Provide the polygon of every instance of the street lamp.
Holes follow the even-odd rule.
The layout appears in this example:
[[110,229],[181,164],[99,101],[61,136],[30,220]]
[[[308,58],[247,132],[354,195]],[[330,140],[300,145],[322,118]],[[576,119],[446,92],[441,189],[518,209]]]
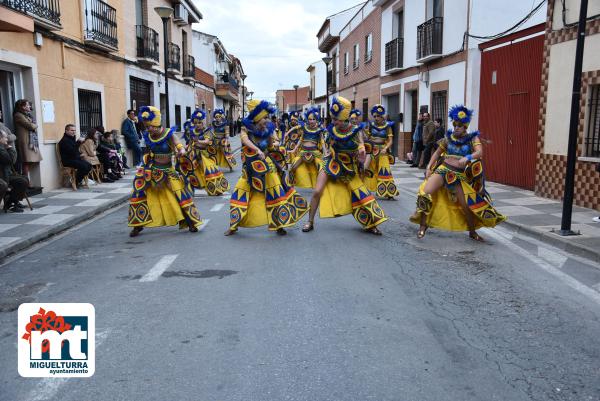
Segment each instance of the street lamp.
[[294,85],[293,87],[295,91],[295,108],[294,106],[295,111],[298,111],[297,94],[297,90],[298,92],[299,85]]
[[245,113],[245,105],[246,97],[245,90],[245,86],[244,82],[247,77],[247,75],[245,74],[243,74],[240,76],[242,80],[242,117],[241,117],[243,120]]
[[326,99],[327,119],[328,124],[330,122],[330,118],[329,93],[329,65],[332,61],[332,57],[328,56],[326,56],[322,58],[322,60],[326,66]]
[[163,24],[163,31],[164,63],[165,85],[165,98],[166,110],[165,115],[166,127],[169,128],[170,126],[169,109],[169,100],[168,77],[168,46],[167,37],[168,21],[170,17],[173,12],[173,8],[164,6],[159,6],[154,8],[155,11],[159,16],[162,20]]

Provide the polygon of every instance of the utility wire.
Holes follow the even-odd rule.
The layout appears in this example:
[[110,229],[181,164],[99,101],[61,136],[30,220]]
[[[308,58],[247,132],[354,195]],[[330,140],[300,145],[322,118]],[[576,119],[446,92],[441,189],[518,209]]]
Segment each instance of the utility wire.
[[517,29],[521,26],[540,10],[546,1],[547,0],[543,0],[534,8],[522,19],[513,26],[506,30],[500,33],[492,35],[487,36],[483,36],[473,35],[467,32],[467,36],[476,39],[486,40],[490,40],[498,38],[503,36]]

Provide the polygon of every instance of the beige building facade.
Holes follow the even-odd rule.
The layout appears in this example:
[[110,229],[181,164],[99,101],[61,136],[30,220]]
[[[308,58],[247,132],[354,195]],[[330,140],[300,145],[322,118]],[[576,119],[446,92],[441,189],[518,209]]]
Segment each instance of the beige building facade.
[[[164,106],[164,64],[162,40],[162,21],[152,8],[156,6],[174,6],[175,12],[168,25],[169,53],[169,92],[172,126],[179,118],[182,122],[194,106],[194,62],[191,56],[191,22],[198,22],[202,16],[193,5],[185,0],[175,2],[164,0],[72,0],[67,2],[55,0],[32,0],[28,2],[7,2],[0,4],[0,105],[6,126],[13,129],[12,114],[15,101],[22,98],[30,100],[33,106],[33,114],[39,126],[38,131],[42,161],[30,171],[30,179],[34,185],[52,189],[61,185],[55,147],[63,134],[65,125],[71,123],[76,125],[78,135],[82,135],[90,128],[102,125],[107,129],[120,129],[127,108],[137,108],[144,103]],[[147,95],[142,102],[138,99]]]

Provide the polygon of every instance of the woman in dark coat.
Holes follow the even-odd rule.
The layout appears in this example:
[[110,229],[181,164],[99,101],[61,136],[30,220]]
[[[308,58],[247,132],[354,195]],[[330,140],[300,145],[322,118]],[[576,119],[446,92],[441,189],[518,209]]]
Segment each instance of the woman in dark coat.
[[31,103],[25,99],[20,99],[15,104],[13,115],[13,119],[15,128],[15,134],[17,138],[17,148],[19,159],[22,164],[23,174],[27,176],[32,163],[39,163],[42,159],[41,153],[39,147],[37,130],[38,126],[33,117]]

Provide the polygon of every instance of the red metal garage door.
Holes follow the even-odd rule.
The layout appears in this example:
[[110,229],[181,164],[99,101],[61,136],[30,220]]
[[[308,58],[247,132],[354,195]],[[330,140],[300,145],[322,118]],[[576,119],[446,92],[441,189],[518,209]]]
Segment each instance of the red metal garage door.
[[[516,42],[510,42],[535,32],[534,27],[506,37],[502,40],[485,43],[479,46],[484,49],[481,62],[480,101],[479,112],[479,128],[483,138],[491,140],[492,144],[485,146],[485,155],[486,175],[489,180],[533,190],[535,180],[536,148],[539,118],[540,90],[543,55],[543,35],[536,36]],[[484,50],[488,47],[501,45],[489,50]]]

